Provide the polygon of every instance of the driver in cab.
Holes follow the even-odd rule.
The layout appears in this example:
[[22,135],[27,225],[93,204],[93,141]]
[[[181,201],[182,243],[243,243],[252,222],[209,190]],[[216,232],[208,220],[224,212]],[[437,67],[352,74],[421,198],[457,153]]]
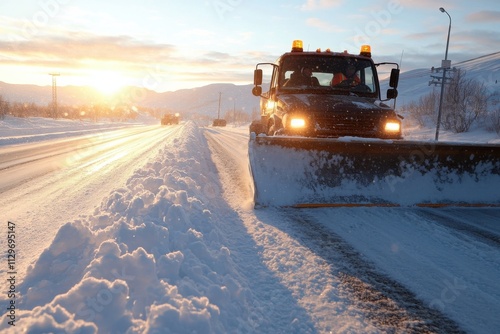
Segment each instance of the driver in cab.
[[351,63],[348,63],[343,74],[342,72],[335,73],[333,77],[331,82],[331,86],[335,86],[339,85],[344,86],[355,86],[361,83],[361,81],[357,73],[355,65]]
[[315,76],[314,78],[312,70],[310,67],[303,67],[299,70],[301,71],[296,71],[291,75],[289,80],[284,84],[284,86],[288,87],[295,86],[293,87],[302,86],[318,86],[320,85],[318,80]]

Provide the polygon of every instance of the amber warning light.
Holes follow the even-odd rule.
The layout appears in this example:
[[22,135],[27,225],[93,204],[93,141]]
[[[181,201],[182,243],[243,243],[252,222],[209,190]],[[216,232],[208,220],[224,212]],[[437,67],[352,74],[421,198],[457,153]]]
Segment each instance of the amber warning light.
[[292,44],[292,52],[302,52],[303,50],[303,44],[302,40],[294,40]]
[[371,46],[369,45],[363,45],[361,46],[360,55],[362,56],[371,57]]

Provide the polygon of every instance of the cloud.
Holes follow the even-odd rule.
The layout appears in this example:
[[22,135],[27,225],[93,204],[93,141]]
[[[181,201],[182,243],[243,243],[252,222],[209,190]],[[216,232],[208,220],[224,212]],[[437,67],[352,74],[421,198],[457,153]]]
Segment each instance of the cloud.
[[[413,0],[396,0],[391,2],[397,3],[401,6],[405,7],[406,8],[413,8],[438,11],[439,5],[438,3],[437,5],[435,0],[421,0],[417,1]],[[446,4],[446,9],[449,9],[455,7],[451,3],[447,5]]]
[[[261,53],[241,50],[235,53],[215,51],[212,44],[204,50],[196,49],[196,46],[180,47],[169,44],[140,39],[126,35],[111,35],[103,36],[96,33],[77,31],[55,31],[46,29],[34,38],[28,39],[23,37],[0,40],[0,68],[4,74],[3,79],[7,82],[18,82],[20,77],[30,77],[30,82],[46,81],[46,74],[52,71],[58,71],[67,83],[78,84],[92,73],[113,72],[127,79],[127,83],[141,82],[153,76],[158,83],[157,90],[171,89],[183,83],[187,86],[197,83],[202,84],[220,81],[238,83],[249,82],[254,65],[263,59],[275,59],[277,55],[265,56]],[[193,29],[186,32],[187,34],[207,36],[205,40],[213,38],[212,34],[205,30]],[[239,33],[239,41],[234,37],[233,43],[245,41],[251,34]],[[16,31],[12,31],[13,36],[19,36]]]
[[327,32],[341,32],[345,31],[345,29],[335,25],[333,25],[318,18],[310,18],[306,20],[306,24],[309,26],[317,28],[322,31]]
[[[451,36],[450,41],[450,50],[461,52],[465,52],[471,56],[475,57],[495,52],[498,52],[498,45],[500,45],[500,36],[497,31],[491,30],[470,30],[466,31],[461,31]],[[475,45],[475,49],[471,49],[471,45]],[[472,50],[476,50],[476,52],[471,52]]]
[[[452,60],[452,66],[460,62],[497,52],[500,44],[500,36],[495,30],[475,30],[454,32],[453,31],[450,39],[448,59]],[[430,68],[433,66],[439,66],[445,54],[446,40],[446,33],[443,32],[439,41],[432,39],[432,33],[406,35],[405,40],[420,38],[427,38],[429,43],[425,44],[415,44],[415,46],[411,46],[407,43],[403,45],[404,51],[403,67],[406,69],[425,68]],[[397,54],[389,55],[379,55],[381,59],[393,57],[399,61]],[[471,49],[471,45],[476,46]],[[392,49],[396,48],[387,48],[387,50]]]
[[415,41],[420,41],[428,39],[434,39],[438,33],[440,33],[441,32],[436,29],[432,29],[432,30],[425,31],[412,33],[406,34],[404,37],[405,39]]
[[172,45],[149,43],[135,40],[127,36],[101,36],[76,32],[70,32],[64,35],[54,36],[44,36],[28,41],[21,40],[13,41],[4,41],[0,42],[0,54],[9,58],[15,58],[31,64],[46,64],[47,61],[71,64],[74,66],[80,66],[87,62],[110,62],[137,63],[157,61],[167,58],[175,53],[176,49]]
[[343,3],[343,0],[307,0],[307,1],[301,8],[304,10],[309,10],[307,11],[315,10],[319,10],[327,8],[337,7]]
[[472,13],[466,16],[466,21],[468,22],[475,23],[496,22],[500,22],[500,11],[480,11],[478,12]]
[[167,81],[176,66],[187,67],[185,59],[178,54],[178,50],[171,45],[139,41],[128,36],[101,36],[74,32],[56,36],[41,36],[30,41],[0,41],[0,68],[4,74],[3,78],[7,82],[17,83],[21,78],[30,78],[29,83],[40,84],[45,78],[46,74],[52,71],[58,71],[67,83],[79,85],[98,73],[116,73],[116,76],[124,79],[124,84],[142,83],[147,78],[154,76],[155,80],[159,82]]

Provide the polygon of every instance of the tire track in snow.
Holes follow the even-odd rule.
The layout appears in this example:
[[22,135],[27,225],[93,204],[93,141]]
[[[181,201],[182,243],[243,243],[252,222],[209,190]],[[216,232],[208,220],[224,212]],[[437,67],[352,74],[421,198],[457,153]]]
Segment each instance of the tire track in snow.
[[[219,226],[225,237],[225,242],[231,250],[233,260],[244,276],[240,281],[245,281],[250,290],[248,303],[253,304],[252,309],[255,316],[252,325],[256,333],[262,332],[283,333],[316,333],[312,319],[297,303],[293,295],[264,264],[264,248],[249,232],[248,221],[251,221],[252,227],[258,230],[264,229],[263,224],[250,214],[249,204],[252,199],[252,194],[247,176],[248,170],[243,167],[241,160],[233,151],[238,151],[238,146],[245,146],[247,139],[238,134],[226,136],[220,129],[215,130],[205,129],[204,133],[207,145],[212,153],[211,159],[214,166],[214,172],[222,183],[216,187],[225,193],[225,200],[219,202],[217,212],[221,215]],[[239,139],[244,139],[243,143]]]
[[[127,137],[131,139],[135,136],[141,135],[146,131],[152,131],[157,128],[149,128],[145,130],[142,127],[137,129],[129,130],[129,129],[108,133],[101,132],[97,134],[73,138],[66,140],[55,140],[44,142],[44,141],[23,146],[19,146],[0,148],[0,171],[18,166],[52,158],[77,151],[81,151],[118,140]],[[99,141],[94,139],[99,137]]]
[[455,322],[437,310],[430,308],[422,301],[416,298],[415,294],[393,279],[377,271],[375,267],[343,239],[339,236],[316,223],[305,214],[301,215],[297,209],[286,209],[285,213],[291,221],[296,222],[295,229],[299,235],[296,237],[314,252],[336,268],[332,274],[339,277],[344,289],[341,293],[350,295],[354,307],[364,312],[377,328],[390,333],[465,333]]
[[[484,222],[500,222],[500,210],[496,209],[487,209],[484,212],[491,213],[493,217],[489,217],[486,215],[477,213],[483,213],[484,210],[464,211],[460,210],[461,212],[457,214],[459,210],[455,211],[455,215],[448,214],[448,212],[444,210],[426,209],[422,209],[416,212],[422,217],[434,223],[439,224],[456,231],[464,235],[473,237],[489,245],[500,248],[500,235],[494,233],[483,228],[473,225],[469,219]],[[472,213],[469,215],[463,213]]]
[[[336,276],[341,283],[339,293],[343,300],[351,301],[351,305],[345,305],[346,314],[354,314],[348,309],[353,309],[362,314],[378,329],[383,332],[392,333],[464,333],[456,323],[437,310],[429,308],[408,289],[393,279],[378,272],[373,264],[364,259],[358,252],[343,239],[316,223],[296,209],[270,209],[275,215],[283,215],[283,221],[287,221],[287,233],[295,233],[292,237],[314,253],[325,260],[333,268],[329,275]],[[226,174],[232,179],[224,183],[232,185],[226,191],[230,192],[229,196],[237,207],[241,204],[241,199],[249,196],[243,191],[245,182],[241,174],[237,172],[239,168],[230,153],[233,148],[226,140],[222,141],[217,140],[213,135],[206,135],[210,147],[221,160]],[[265,216],[265,211],[256,217]],[[333,314],[331,320],[336,319]]]

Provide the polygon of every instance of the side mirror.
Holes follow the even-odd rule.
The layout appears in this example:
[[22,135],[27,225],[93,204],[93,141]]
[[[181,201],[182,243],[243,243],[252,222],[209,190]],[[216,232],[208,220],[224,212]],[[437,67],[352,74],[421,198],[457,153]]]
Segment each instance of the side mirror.
[[259,86],[262,85],[263,76],[263,72],[262,69],[255,69],[254,72],[254,84],[255,86]]
[[392,89],[388,89],[387,92],[387,98],[388,100],[397,98],[398,94],[398,93],[397,89],[393,88]]
[[261,96],[262,92],[262,87],[260,86],[254,86],[252,90],[252,94],[255,96]]
[[391,71],[390,79],[389,84],[389,86],[395,89],[396,89],[398,85],[399,77],[400,70],[395,68],[394,67]]

